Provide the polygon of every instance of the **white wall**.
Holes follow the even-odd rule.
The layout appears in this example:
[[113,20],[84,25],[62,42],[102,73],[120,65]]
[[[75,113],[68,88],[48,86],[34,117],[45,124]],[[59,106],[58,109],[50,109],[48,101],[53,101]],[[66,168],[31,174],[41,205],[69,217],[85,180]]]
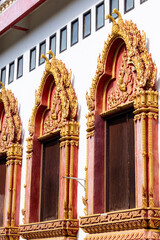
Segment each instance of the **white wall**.
[[[39,43],[46,39],[47,47],[47,52],[49,48],[49,37],[56,32],[57,34],[57,52],[56,57],[64,62],[67,68],[72,70],[72,82],[78,98],[79,108],[78,116],[80,124],[79,160],[79,165],[78,174],[80,178],[85,178],[85,173],[84,168],[86,164],[86,120],[85,116],[88,112],[85,97],[86,91],[89,91],[96,69],[98,55],[103,51],[104,42],[111,31],[112,24],[107,20],[104,27],[97,31],[95,31],[95,6],[102,1],[90,0],[71,0],[62,5],[61,4],[62,1],[57,1],[49,0],[45,5],[29,16],[21,23],[26,25],[31,29],[26,33],[20,32],[17,30],[11,30],[0,38],[0,69],[6,66],[7,68],[7,73],[6,80],[8,80],[8,73],[9,63],[15,60],[15,70],[16,68],[17,58],[23,54],[24,60],[24,64],[23,77],[16,79],[16,70],[15,72],[15,81],[7,86],[7,88],[12,89],[17,99],[21,118],[23,126],[23,156],[22,173],[21,204],[21,210],[24,206],[24,192],[26,157],[26,139],[28,135],[28,122],[34,103],[35,96],[34,98],[35,89],[38,89],[44,69],[44,64],[38,67]],[[160,86],[160,49],[159,45],[160,39],[160,34],[158,30],[160,2],[159,0],[149,0],[141,5],[139,0],[135,0],[135,8],[124,15],[124,8],[123,1],[120,0],[120,11],[124,19],[131,20],[137,24],[138,28],[145,31],[147,38],[147,47],[152,56],[153,60],[156,64],[158,70],[156,86],[158,91]],[[92,26],[91,35],[83,40],[82,36],[82,23],[83,13],[90,9],[92,12]],[[79,42],[71,47],[70,40],[70,28],[71,22],[78,17],[79,19]],[[59,53],[59,41],[60,29],[64,27],[67,24],[67,33],[68,39],[67,46],[67,50],[62,53]],[[35,46],[37,47],[37,64],[36,69],[29,73],[29,50]],[[78,216],[84,215],[83,211],[84,207],[82,201],[82,197],[85,194],[83,189],[79,184],[78,189]],[[109,11],[109,0],[105,0],[105,16]],[[82,240],[85,234],[80,229],[79,234],[79,238]],[[20,223],[22,223],[22,214],[20,217]]]

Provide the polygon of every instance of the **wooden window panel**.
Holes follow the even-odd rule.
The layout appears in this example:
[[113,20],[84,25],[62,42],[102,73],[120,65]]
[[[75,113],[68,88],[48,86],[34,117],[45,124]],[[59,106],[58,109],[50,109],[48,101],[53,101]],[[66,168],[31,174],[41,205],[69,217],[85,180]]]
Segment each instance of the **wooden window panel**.
[[106,174],[106,205],[107,211],[112,211],[132,208],[135,207],[135,172],[134,149],[134,130],[133,113],[126,113],[107,120],[107,141],[106,139],[107,145],[107,151]]
[[6,160],[7,159],[4,158],[0,159],[0,227],[4,226],[3,225],[3,217],[4,207],[5,191],[5,187],[6,171]]
[[48,142],[44,143],[43,146],[43,151],[42,172],[42,178],[41,197],[41,221],[45,221],[58,218],[58,205],[59,185],[59,168],[60,150],[59,141],[60,140],[56,139],[55,140]]

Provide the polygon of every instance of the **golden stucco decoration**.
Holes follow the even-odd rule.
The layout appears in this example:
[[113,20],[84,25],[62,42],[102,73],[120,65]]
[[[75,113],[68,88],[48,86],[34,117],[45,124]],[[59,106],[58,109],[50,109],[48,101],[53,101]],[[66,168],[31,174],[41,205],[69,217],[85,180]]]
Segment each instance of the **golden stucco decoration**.
[[16,143],[20,143],[21,139],[22,131],[22,126],[18,111],[18,108],[17,99],[15,99],[14,94],[10,91],[12,90],[5,89],[4,85],[0,82],[1,86],[2,84],[2,89],[0,95],[0,102],[2,102],[4,106],[4,111],[5,113],[1,131],[0,144],[0,152],[4,152],[7,151],[7,147],[12,144]]
[[45,121],[44,124],[44,133],[42,134],[46,134],[61,127],[63,123],[69,120],[70,121],[74,121],[76,117],[77,113],[78,104],[76,95],[73,86],[72,88],[71,77],[71,70],[69,73],[65,66],[65,65],[62,61],[55,58],[54,54],[50,51],[49,50],[48,54],[52,55],[51,63],[49,60],[45,55],[40,56],[46,60],[45,71],[44,71],[38,91],[35,92],[35,105],[32,112],[32,115],[29,121],[29,130],[30,136],[33,136],[34,132],[35,121],[35,117],[38,109],[41,103],[42,98],[42,94],[46,80],[49,76],[50,74],[53,75],[54,79],[55,88],[55,92],[51,106],[51,113]]
[[[112,32],[108,35],[108,39],[104,44],[104,48],[101,55],[99,55],[97,62],[97,69],[94,77],[92,80],[92,85],[90,89],[90,94],[86,94],[87,105],[90,112],[95,109],[95,102],[96,88],[98,84],[100,76],[102,76],[105,72],[105,67],[110,47],[117,38],[119,38],[123,40],[126,47],[127,55],[127,62],[128,66],[133,66],[133,71],[135,71],[137,75],[135,84],[129,84],[135,89],[129,91],[136,93],[136,89],[143,89],[147,90],[150,89],[154,89],[157,71],[156,65],[153,62],[151,55],[148,51],[146,47],[146,38],[145,33],[141,34],[136,25],[131,21],[123,20],[121,15],[117,9],[113,9],[113,13],[117,13],[118,17],[117,23],[113,17],[108,14],[106,18],[111,20],[113,24],[112,27]],[[118,87],[119,85],[119,90],[122,94],[120,95],[122,96],[120,101],[119,92],[114,92],[113,95],[115,100],[116,98],[119,103],[122,99],[123,103],[128,95],[123,93],[127,90],[127,87],[123,81],[123,77],[125,73],[126,67],[121,66],[118,77],[117,82]],[[111,96],[111,101],[113,101],[113,96]]]

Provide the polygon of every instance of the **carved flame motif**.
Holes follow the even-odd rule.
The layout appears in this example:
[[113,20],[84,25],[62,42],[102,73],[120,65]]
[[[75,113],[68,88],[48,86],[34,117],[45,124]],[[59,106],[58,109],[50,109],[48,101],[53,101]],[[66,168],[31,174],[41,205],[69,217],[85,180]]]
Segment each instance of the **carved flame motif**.
[[[137,75],[137,83],[133,85],[133,93],[136,89],[134,88],[149,89],[149,88],[154,89],[157,71],[156,65],[153,62],[151,55],[148,51],[146,47],[146,38],[145,33],[141,34],[136,25],[131,21],[123,21],[122,17],[118,10],[114,9],[113,11],[118,15],[118,19],[117,23],[109,14],[106,19],[112,19],[113,23],[112,33],[108,35],[108,39],[104,44],[104,48],[102,54],[98,57],[97,64],[97,68],[94,79],[92,79],[92,85],[90,90],[90,94],[87,93],[86,98],[87,96],[87,104],[89,111],[93,111],[95,108],[95,102],[96,88],[98,84],[100,76],[105,73],[105,67],[107,59],[108,54],[110,47],[117,38],[119,38],[123,40],[126,47],[127,52],[128,56],[128,60],[135,68]],[[119,89],[121,93],[122,98],[122,102],[124,102],[126,98],[125,94],[123,93],[126,87],[123,83],[123,71],[121,71],[118,78]],[[112,93],[112,98],[110,95],[110,100],[114,98],[116,102],[120,102],[119,97],[119,91],[116,93]]]
[[55,92],[51,105],[51,109],[50,113],[45,120],[43,134],[49,133],[51,131],[61,127],[62,122],[66,122],[68,120],[75,120],[77,113],[78,104],[76,95],[71,83],[71,70],[69,73],[65,66],[65,65],[62,61],[55,58],[54,54],[50,51],[48,52],[52,55],[52,59],[50,63],[48,59],[46,56],[42,56],[46,61],[45,71],[44,71],[40,86],[38,90],[35,94],[35,104],[34,108],[32,112],[32,115],[29,121],[29,132],[32,137],[34,133],[35,119],[35,117],[39,106],[40,106],[42,99],[42,94],[46,80],[51,73],[54,76]]
[[6,151],[7,147],[8,146],[13,143],[20,143],[21,139],[22,130],[22,126],[18,111],[17,100],[18,99],[15,99],[14,95],[10,90],[4,89],[6,88],[2,85],[1,95],[0,98],[0,102],[3,102],[4,107],[4,111],[5,113],[3,122],[0,137],[0,152],[2,152]]

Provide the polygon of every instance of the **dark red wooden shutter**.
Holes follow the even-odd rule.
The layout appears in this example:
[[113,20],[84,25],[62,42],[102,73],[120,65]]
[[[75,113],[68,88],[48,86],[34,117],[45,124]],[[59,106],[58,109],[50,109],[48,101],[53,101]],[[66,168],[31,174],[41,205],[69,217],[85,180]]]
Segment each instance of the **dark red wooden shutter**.
[[5,188],[6,172],[6,159],[0,159],[0,227],[4,226],[3,225],[3,218],[4,206],[5,192]]
[[132,208],[135,207],[135,172],[134,149],[134,130],[133,113],[123,113],[125,114],[118,115],[114,117],[107,120],[107,125],[106,154],[106,205],[107,211],[112,211]]
[[43,144],[43,150],[42,171],[42,178],[41,199],[41,221],[44,221],[52,219],[57,219],[58,217],[58,205],[59,185],[59,173],[60,155],[60,151],[59,140],[57,139],[50,142],[46,143]]

